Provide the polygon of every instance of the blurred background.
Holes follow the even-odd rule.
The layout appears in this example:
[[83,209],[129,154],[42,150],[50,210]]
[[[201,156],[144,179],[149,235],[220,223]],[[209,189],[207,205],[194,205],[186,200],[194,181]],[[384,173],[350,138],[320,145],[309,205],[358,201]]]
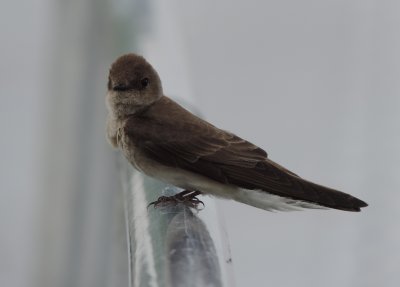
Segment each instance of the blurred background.
[[166,95],[185,101],[196,108],[204,118],[255,143],[268,151],[269,157],[310,180],[348,192],[371,204],[359,214],[331,210],[282,213],[271,213],[234,202],[222,201],[218,203],[224,215],[231,247],[237,286],[397,286],[400,269],[400,61],[400,1],[335,0],[213,1],[69,0],[2,1],[0,8],[1,57],[0,76],[1,103],[0,107],[1,141],[0,190],[0,286],[128,286],[126,245],[119,177],[115,162],[116,152],[109,147],[104,137],[105,115],[104,101],[109,66],[121,54],[135,52],[143,54],[160,73]]

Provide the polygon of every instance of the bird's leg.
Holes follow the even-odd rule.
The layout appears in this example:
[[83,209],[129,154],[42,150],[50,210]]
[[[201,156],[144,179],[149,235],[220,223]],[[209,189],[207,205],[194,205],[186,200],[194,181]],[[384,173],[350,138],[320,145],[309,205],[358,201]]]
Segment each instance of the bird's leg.
[[176,205],[179,203],[188,204],[190,207],[197,208],[197,205],[201,203],[204,207],[204,203],[197,198],[196,197],[196,196],[201,194],[201,192],[199,191],[185,190],[173,196],[163,196],[159,197],[156,201],[150,203],[148,206],[154,205],[155,208],[159,206],[159,205],[168,204],[172,203],[172,204]]

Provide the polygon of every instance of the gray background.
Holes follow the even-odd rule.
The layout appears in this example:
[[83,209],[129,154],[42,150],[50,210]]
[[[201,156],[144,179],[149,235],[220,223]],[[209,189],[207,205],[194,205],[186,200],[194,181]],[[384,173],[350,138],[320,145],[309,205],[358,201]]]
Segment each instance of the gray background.
[[[0,9],[1,56],[0,77],[1,100],[0,119],[2,133],[0,176],[0,286],[125,286],[126,269],[117,258],[124,240],[115,234],[122,234],[118,177],[112,157],[113,152],[104,141],[104,97],[108,67],[116,57],[137,47],[159,71],[167,95],[186,100],[197,108],[205,118],[220,127],[231,131],[266,149],[271,158],[306,178],[354,194],[371,204],[360,214],[335,211],[311,211],[284,213],[270,213],[233,202],[220,202],[227,226],[232,252],[237,286],[395,286],[400,268],[399,194],[400,182],[400,1],[294,1],[106,1],[77,1],[23,0],[2,3]],[[127,34],[142,41],[132,43]]]

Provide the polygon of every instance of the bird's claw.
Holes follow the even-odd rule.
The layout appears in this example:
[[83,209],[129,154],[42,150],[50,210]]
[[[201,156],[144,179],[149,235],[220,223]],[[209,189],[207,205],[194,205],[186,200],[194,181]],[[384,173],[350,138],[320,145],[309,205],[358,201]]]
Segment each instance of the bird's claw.
[[200,192],[192,192],[184,191],[182,192],[172,196],[160,196],[157,200],[150,203],[147,207],[148,208],[153,205],[155,209],[156,208],[163,205],[172,204],[176,206],[177,204],[182,203],[188,206],[193,208],[198,209],[198,205],[201,204],[205,207],[204,203],[196,197],[196,196],[200,194]]

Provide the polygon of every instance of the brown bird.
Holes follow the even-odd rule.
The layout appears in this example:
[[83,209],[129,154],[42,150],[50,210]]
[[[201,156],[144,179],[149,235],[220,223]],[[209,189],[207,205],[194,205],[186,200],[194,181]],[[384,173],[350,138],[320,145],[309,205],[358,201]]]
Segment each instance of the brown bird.
[[127,54],[117,59],[110,69],[106,101],[109,112],[107,127],[107,136],[112,146],[120,148],[131,164],[140,171],[152,177],[184,189],[182,193],[173,197],[162,197],[154,203],[185,200],[195,205],[200,202],[195,196],[201,193],[234,200],[266,210],[296,210],[304,208],[331,208],[349,211],[359,211],[368,204],[350,195],[306,180],[269,159],[266,152],[257,146],[229,132],[220,129],[194,115],[169,98],[164,95],[160,79],[156,71],[143,57],[133,54]]

